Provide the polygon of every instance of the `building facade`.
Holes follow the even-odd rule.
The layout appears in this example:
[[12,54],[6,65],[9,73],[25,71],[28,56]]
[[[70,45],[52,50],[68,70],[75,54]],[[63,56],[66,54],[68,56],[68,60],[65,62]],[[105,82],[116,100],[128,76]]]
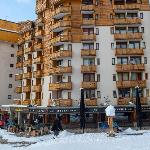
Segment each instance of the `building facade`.
[[16,93],[15,91],[16,85],[17,87],[17,82],[15,82],[15,75],[17,72],[17,70],[15,66],[16,62],[16,52],[18,48],[17,44],[19,35],[18,32],[18,24],[4,20],[0,20],[0,52],[1,50],[0,59],[0,67],[1,71],[0,76],[0,105],[5,104],[11,104],[13,103],[13,99],[17,99],[18,98]]
[[150,84],[150,30],[149,28],[150,12],[149,0],[77,0],[36,0],[36,8],[37,20],[33,22],[30,21],[22,23],[20,30],[21,37],[19,41],[19,49],[17,53],[17,68],[19,68],[19,74],[16,76],[20,86],[18,92],[21,96],[21,100],[19,103],[26,105],[32,104],[42,106],[64,107],[67,108],[79,106],[80,98],[80,88],[84,88],[85,94],[85,103],[87,107],[99,106],[103,106],[107,104],[126,106],[135,102],[135,87],[139,86],[139,90],[142,105],[148,105],[150,102],[149,94]]

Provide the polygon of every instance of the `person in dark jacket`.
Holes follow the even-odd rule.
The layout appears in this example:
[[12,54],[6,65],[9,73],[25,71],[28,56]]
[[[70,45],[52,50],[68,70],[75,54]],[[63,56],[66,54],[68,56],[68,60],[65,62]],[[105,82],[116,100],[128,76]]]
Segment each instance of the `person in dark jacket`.
[[63,130],[60,120],[61,119],[56,118],[56,120],[55,120],[51,129],[51,131],[55,132],[54,133],[54,136],[58,136],[60,131],[64,131]]

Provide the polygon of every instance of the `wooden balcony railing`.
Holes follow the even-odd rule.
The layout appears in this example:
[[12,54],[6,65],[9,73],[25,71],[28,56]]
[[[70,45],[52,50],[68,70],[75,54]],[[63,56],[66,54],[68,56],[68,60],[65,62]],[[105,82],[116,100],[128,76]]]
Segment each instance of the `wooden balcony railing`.
[[23,63],[22,62],[18,62],[17,64],[16,62],[16,68],[22,68],[23,67]]
[[81,67],[81,72],[84,73],[95,73],[97,71],[96,66],[97,65],[91,65],[87,66],[83,65]]
[[30,35],[32,34],[28,35],[24,37],[25,41],[30,41],[32,39],[32,35]]
[[124,49],[116,49],[116,53],[115,54],[116,56],[125,55],[144,55],[144,50],[142,49],[134,48],[136,49],[131,48],[128,48]]
[[22,93],[22,87],[16,87],[15,92],[18,93]]
[[21,105],[21,100],[13,100],[13,104],[16,105]]
[[41,92],[42,90],[42,86],[40,85],[36,85],[32,87],[32,92]]
[[[131,102],[135,104],[136,102],[136,98],[128,97],[130,98],[119,98],[117,101],[117,105],[129,105],[129,102]],[[147,105],[148,104],[148,100],[147,97],[141,97],[140,100],[142,105]]]
[[81,40],[84,41],[96,41],[96,35],[94,34],[84,34],[81,36]]
[[68,57],[72,57],[72,50],[61,50],[59,51],[54,53],[50,55],[51,60],[52,59],[56,59]]
[[140,9],[141,5],[136,3],[137,4],[132,4],[118,5],[114,5],[114,9],[117,10],[132,10],[136,9],[136,10]]
[[41,56],[33,59],[33,64],[38,64],[43,63],[43,57]]
[[37,70],[39,71],[34,71],[33,74],[33,78],[41,78],[42,76],[42,70]]
[[145,65],[143,64],[117,64],[116,67],[116,71],[118,72],[122,72],[135,71],[144,71],[145,69]]
[[24,54],[24,51],[22,50],[18,50],[17,52],[17,56],[20,56]]
[[24,79],[23,78],[23,74],[17,74],[16,76],[15,74],[15,79],[16,81]]
[[21,103],[23,105],[30,105],[31,104],[31,100],[22,100]]
[[30,66],[32,65],[32,59],[27,59],[29,60],[24,61],[23,65],[25,66],[23,67]]
[[68,67],[57,67],[50,69],[49,73],[52,74],[59,74],[68,73],[72,73],[72,67],[70,66]]
[[23,74],[23,79],[33,78],[32,77],[32,73],[30,72],[26,73]]
[[35,37],[40,37],[44,35],[44,30],[36,30],[35,33]]
[[117,40],[128,40],[133,39],[131,40],[136,39],[142,39],[143,35],[143,33],[116,33],[115,35],[114,33],[114,38]]
[[63,14],[63,16],[67,14],[71,14],[71,7],[69,6],[62,6],[56,9],[52,12],[52,17],[55,18],[59,17],[60,14]]
[[29,53],[33,52],[33,47],[32,46],[24,49],[24,53]]
[[21,36],[18,40],[18,44],[20,45],[24,43],[25,41],[26,40],[22,37]]
[[94,4],[90,5],[81,4],[81,12],[84,11],[94,11],[95,9],[95,5]]
[[43,44],[41,43],[34,43],[34,51],[40,50],[43,49]]
[[36,24],[39,24],[37,25],[42,24],[44,23],[44,17],[39,17],[41,18],[36,19]]
[[83,19],[82,22],[82,26],[95,26],[96,20],[94,19]]
[[24,93],[31,92],[31,86],[25,86],[24,85],[23,90]]
[[50,83],[49,86],[49,90],[51,91],[64,90],[72,90],[72,82],[68,82],[64,83]]
[[41,105],[41,99],[36,98],[32,100],[32,105],[42,106]]
[[141,24],[141,18],[114,18],[114,24],[120,25],[123,24]]
[[85,105],[88,106],[97,106],[97,99],[95,98],[93,99],[85,99]]
[[87,50],[83,49],[81,50],[81,54],[82,58],[84,56],[96,56],[96,50],[95,49],[91,49]]
[[51,98],[48,102],[48,106],[52,106],[65,107],[71,107],[72,105],[72,99],[59,99],[51,100]]
[[131,87],[136,88],[134,87],[139,86],[141,88],[145,88],[146,86],[146,80],[132,80],[134,81],[130,80],[132,81],[117,81],[116,84],[117,88],[133,88]]
[[88,89],[97,89],[97,82],[93,81],[94,82],[90,81],[92,82],[82,82],[81,87],[81,88]]

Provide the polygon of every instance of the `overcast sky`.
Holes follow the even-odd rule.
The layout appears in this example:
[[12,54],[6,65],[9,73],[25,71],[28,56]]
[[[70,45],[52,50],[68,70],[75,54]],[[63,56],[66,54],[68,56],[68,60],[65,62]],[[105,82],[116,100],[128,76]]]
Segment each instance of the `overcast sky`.
[[0,7],[0,19],[3,19],[11,21],[16,22],[27,20],[31,20],[35,19],[36,15],[35,14],[35,1],[37,0],[1,0]]

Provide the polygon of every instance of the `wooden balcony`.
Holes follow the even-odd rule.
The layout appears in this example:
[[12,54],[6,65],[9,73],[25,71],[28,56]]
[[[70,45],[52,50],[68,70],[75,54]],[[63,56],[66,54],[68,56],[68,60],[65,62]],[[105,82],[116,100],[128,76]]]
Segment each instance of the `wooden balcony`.
[[144,55],[144,49],[140,49],[136,48],[135,49],[131,48],[127,48],[125,49],[116,49],[115,55],[117,56],[126,55]]
[[52,18],[57,19],[64,17],[66,15],[71,14],[71,7],[69,6],[62,6],[56,9],[52,12]]
[[22,37],[21,36],[18,40],[18,44],[20,45],[24,43],[25,41],[26,40]]
[[83,34],[81,37],[81,41],[96,41],[96,35],[94,34]]
[[55,37],[52,39],[50,41],[52,45],[59,45],[65,42],[71,42],[71,35],[61,35],[56,37]]
[[16,81],[24,79],[23,78],[23,74],[17,74],[16,76],[15,74],[15,79]]
[[88,106],[97,106],[97,99],[95,98],[93,99],[85,99],[85,105]]
[[114,9],[117,10],[135,10],[133,9],[139,10],[141,6],[140,4],[134,3],[136,4],[132,4],[118,5],[114,5]]
[[52,106],[63,107],[71,107],[72,105],[72,99],[59,99],[51,100],[51,98],[48,102],[48,106]]
[[43,44],[41,43],[34,43],[34,51],[38,51],[43,49]]
[[24,93],[31,92],[31,86],[25,86],[24,85],[23,90]]
[[95,73],[97,69],[96,70],[96,65],[91,65],[87,66],[83,65],[81,67],[81,73]]
[[36,99],[38,98],[32,100],[32,105],[42,106],[41,105],[41,99]]
[[114,18],[114,24],[118,25],[122,25],[123,23],[123,25],[128,24],[141,24],[141,18]]
[[37,70],[39,71],[34,71],[33,74],[33,78],[41,78],[42,76],[42,70]]
[[145,65],[143,64],[117,64],[116,67],[116,71],[119,72],[123,72],[136,71],[144,71],[145,69]]
[[41,18],[36,19],[36,24],[39,25],[45,24],[44,23],[44,17],[39,17]]
[[84,50],[86,49],[81,49],[81,55],[82,57],[87,56],[94,56],[95,58],[96,54],[96,50],[94,49]]
[[93,81],[89,82],[83,82],[82,81],[81,88],[88,89],[97,89],[97,82],[95,81],[91,82]]
[[26,73],[23,74],[23,79],[33,78],[32,77],[32,73],[30,72]]
[[25,41],[31,41],[32,39],[32,35],[30,34],[24,37]]
[[68,57],[72,57],[72,50],[61,50],[59,51],[54,53],[50,55],[50,58],[53,59],[58,59]]
[[81,13],[92,12],[94,12],[95,8],[95,5],[94,4],[90,5],[81,4]]
[[42,86],[41,85],[37,85],[32,87],[32,92],[41,92],[42,90]]
[[83,19],[82,22],[82,26],[95,26],[96,20],[94,19]]
[[116,81],[116,84],[117,88],[136,88],[134,87],[139,86],[141,88],[145,88],[146,86],[146,80],[135,80],[133,81]]
[[43,63],[43,57],[41,56],[33,59],[33,64],[39,64]]
[[[131,102],[135,104],[136,102],[136,98],[128,97],[130,98],[119,98],[117,101],[117,105],[129,105],[129,102]],[[147,97],[141,97],[140,100],[142,105],[147,105],[148,104],[148,100]]]
[[52,31],[55,32],[59,32],[63,30],[67,29],[71,27],[71,20],[63,20],[56,22],[52,27]]
[[23,68],[23,63],[22,62],[18,62],[17,64],[16,62],[16,68]]
[[21,100],[13,100],[13,104],[16,105],[21,105]]
[[24,53],[29,53],[33,52],[33,47],[32,46],[24,49]]
[[51,91],[64,90],[72,90],[72,82],[68,82],[64,83],[50,83],[49,86],[49,90]]
[[129,40],[140,39],[141,40],[143,36],[143,33],[118,33],[114,34],[115,41],[116,40]]
[[29,60],[24,61],[23,65],[25,66],[23,67],[30,66],[32,65],[32,59],[27,59]]
[[50,69],[49,73],[52,74],[61,74],[68,73],[72,73],[72,67],[70,66],[68,67],[58,67]]
[[31,100],[22,100],[21,103],[23,105],[30,105],[31,104]]
[[22,87],[16,87],[15,92],[19,94],[22,93]]
[[39,38],[37,37],[43,37],[44,33],[44,30],[36,30],[35,33],[35,37]]
[[17,56],[22,56],[24,53],[24,51],[22,50],[18,50],[17,52]]

